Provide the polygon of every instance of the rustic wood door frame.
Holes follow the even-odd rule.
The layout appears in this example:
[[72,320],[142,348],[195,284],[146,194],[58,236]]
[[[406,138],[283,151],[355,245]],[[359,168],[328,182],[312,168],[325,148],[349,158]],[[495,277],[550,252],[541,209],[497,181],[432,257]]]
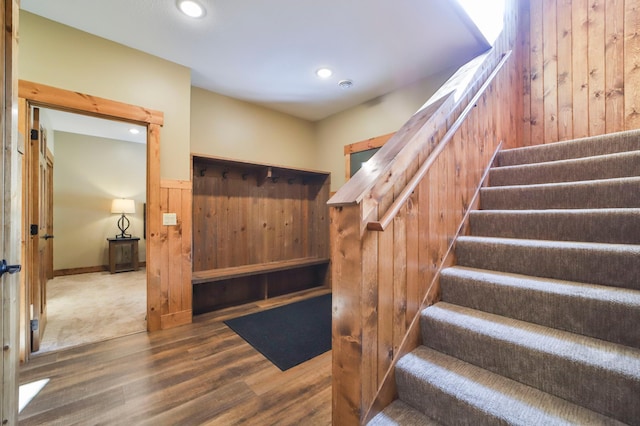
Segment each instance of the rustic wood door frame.
[[23,80],[18,81],[18,96],[27,109],[33,106],[45,107],[59,110],[102,118],[128,122],[145,126],[147,130],[147,168],[146,189],[147,209],[146,226],[147,243],[146,258],[147,298],[147,331],[155,331],[154,324],[160,324],[160,289],[160,267],[153,261],[160,258],[161,242],[159,237],[160,224],[160,129],[164,122],[164,114],[159,111],[81,93],[66,90]]
[[[2,148],[0,172],[3,177],[3,194],[0,202],[2,213],[2,219],[0,231],[0,259],[4,259],[10,264],[20,264],[20,219],[21,156],[23,149],[19,143],[16,128],[15,108],[17,100],[17,30],[19,5],[17,0],[2,0],[0,7],[0,21],[2,30],[0,37],[0,66],[3,71],[0,78],[0,107],[2,111],[0,117],[0,133]],[[19,284],[23,274],[4,274],[0,280],[0,341],[3,348],[0,360],[0,424],[18,424],[19,316]]]

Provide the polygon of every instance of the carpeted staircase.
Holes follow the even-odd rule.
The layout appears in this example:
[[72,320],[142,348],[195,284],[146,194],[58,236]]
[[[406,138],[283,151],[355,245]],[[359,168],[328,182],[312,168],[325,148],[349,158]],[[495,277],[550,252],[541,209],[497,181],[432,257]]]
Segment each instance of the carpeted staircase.
[[471,235],[456,239],[457,266],[444,270],[441,277],[441,301],[421,312],[422,345],[399,360],[395,371],[399,398],[371,421],[369,425],[461,425],[640,424],[640,131],[632,131],[501,152],[489,176],[490,186],[481,190],[481,210],[470,213]]

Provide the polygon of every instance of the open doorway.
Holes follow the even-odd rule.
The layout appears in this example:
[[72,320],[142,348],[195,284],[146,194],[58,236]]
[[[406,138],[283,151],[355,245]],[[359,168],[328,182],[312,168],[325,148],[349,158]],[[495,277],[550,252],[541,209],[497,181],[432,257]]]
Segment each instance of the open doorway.
[[146,262],[147,304],[146,309],[147,331],[161,329],[161,293],[155,290],[160,287],[160,269],[156,263],[162,243],[159,239],[160,219],[160,131],[164,120],[162,112],[138,106],[22,80],[18,85],[18,130],[21,137],[29,147],[25,152],[23,163],[23,184],[22,250],[25,274],[21,276],[20,296],[21,304],[20,327],[20,360],[28,363],[34,341],[39,340],[39,333],[46,325],[46,297],[41,297],[46,291],[46,270],[40,266],[46,263],[42,241],[46,241],[46,228],[40,220],[43,194],[44,174],[40,173],[45,156],[42,141],[32,130],[29,111],[34,107],[58,109],[90,116],[111,119],[144,126],[147,141],[146,148]]
[[[146,127],[134,124],[98,118],[46,108],[38,108],[40,130],[46,141],[52,180],[49,226],[47,230],[51,246],[47,263],[50,270],[44,294],[47,311],[46,329],[41,330],[38,354],[108,339],[146,330],[146,297],[144,212],[146,203]],[[136,242],[135,254],[129,245],[113,253],[118,264],[132,264],[135,256],[136,267],[114,274],[110,273],[109,239],[115,238],[120,232],[116,225],[120,216],[112,212],[113,200],[130,200],[132,208],[125,217],[129,225],[127,232]]]

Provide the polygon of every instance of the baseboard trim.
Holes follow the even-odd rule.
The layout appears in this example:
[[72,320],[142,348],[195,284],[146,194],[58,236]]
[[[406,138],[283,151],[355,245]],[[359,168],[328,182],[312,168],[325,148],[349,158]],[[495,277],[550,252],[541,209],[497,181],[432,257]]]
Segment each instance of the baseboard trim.
[[[73,268],[54,270],[53,275],[55,277],[60,276],[75,275],[79,274],[100,272],[109,271],[109,265],[100,265],[98,266],[85,267],[77,268]],[[146,262],[139,262],[139,267],[146,267]]]

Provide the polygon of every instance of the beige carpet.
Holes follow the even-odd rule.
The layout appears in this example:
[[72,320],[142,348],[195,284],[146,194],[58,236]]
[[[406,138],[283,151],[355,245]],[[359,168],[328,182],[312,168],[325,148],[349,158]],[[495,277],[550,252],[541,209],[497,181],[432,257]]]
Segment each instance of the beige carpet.
[[47,283],[47,324],[38,354],[139,332],[146,331],[146,273],[143,267],[140,271],[113,274],[102,272],[56,277]]

